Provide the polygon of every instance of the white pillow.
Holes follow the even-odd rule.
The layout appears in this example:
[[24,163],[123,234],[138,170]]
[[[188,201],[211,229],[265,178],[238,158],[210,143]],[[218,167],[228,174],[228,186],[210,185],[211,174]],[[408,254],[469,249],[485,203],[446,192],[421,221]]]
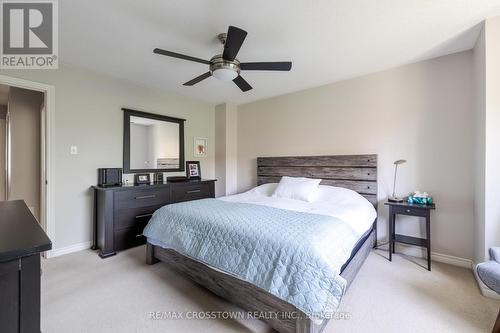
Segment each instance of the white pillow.
[[299,177],[291,177],[283,176],[280,181],[277,187],[272,196],[282,198],[286,198],[310,202],[314,197],[320,183],[322,179],[314,179]]
[[346,188],[324,185],[320,185],[314,195],[311,199],[312,202],[334,202],[338,203],[345,202],[366,201],[366,199],[358,193],[352,190]]
[[256,187],[249,191],[250,192],[251,192],[269,197],[271,197],[275,190],[278,185],[278,183],[267,183]]

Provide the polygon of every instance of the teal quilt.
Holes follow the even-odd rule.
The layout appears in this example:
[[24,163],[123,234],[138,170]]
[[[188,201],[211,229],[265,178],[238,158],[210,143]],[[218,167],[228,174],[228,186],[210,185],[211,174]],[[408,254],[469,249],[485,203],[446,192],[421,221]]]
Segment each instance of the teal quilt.
[[229,202],[215,199],[205,199],[168,205],[157,210],[144,230],[144,234],[150,243],[171,249],[259,287],[283,300],[292,304],[305,313],[314,318],[325,318],[331,316],[337,309],[346,288],[346,281],[340,275],[340,269],[348,259],[358,239],[354,230],[346,223],[339,219],[329,216],[298,212],[259,205]]

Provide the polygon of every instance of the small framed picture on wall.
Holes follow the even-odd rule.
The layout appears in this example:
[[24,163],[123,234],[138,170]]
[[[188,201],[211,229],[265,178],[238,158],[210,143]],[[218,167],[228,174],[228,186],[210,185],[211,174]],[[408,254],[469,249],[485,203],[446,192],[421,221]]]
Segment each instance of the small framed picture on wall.
[[201,179],[201,173],[200,162],[198,161],[186,161],[186,175],[188,179]]
[[194,138],[194,156],[197,157],[206,157],[207,155],[207,144],[208,140],[207,138],[195,137]]

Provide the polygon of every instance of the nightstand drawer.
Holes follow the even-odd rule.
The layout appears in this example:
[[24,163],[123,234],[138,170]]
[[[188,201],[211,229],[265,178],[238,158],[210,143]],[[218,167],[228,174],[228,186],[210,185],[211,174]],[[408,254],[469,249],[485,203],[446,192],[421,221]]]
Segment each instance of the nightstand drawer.
[[172,202],[180,202],[200,199],[213,197],[213,184],[209,183],[201,183],[197,184],[192,184],[188,185],[180,186],[173,188],[171,194]]
[[396,214],[407,215],[412,216],[427,217],[429,214],[429,210],[424,208],[412,207],[404,206],[406,207],[393,206],[392,208],[392,212]]

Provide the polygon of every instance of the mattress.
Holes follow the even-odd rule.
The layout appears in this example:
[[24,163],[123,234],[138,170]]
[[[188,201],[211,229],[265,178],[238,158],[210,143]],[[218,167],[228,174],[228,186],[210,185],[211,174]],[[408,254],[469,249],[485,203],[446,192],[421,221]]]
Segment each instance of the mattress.
[[340,272],[342,273],[357,253],[364,243],[369,237],[372,231],[373,231],[373,227],[366,231],[356,243],[354,247],[351,252],[351,254],[349,258],[342,266]]

